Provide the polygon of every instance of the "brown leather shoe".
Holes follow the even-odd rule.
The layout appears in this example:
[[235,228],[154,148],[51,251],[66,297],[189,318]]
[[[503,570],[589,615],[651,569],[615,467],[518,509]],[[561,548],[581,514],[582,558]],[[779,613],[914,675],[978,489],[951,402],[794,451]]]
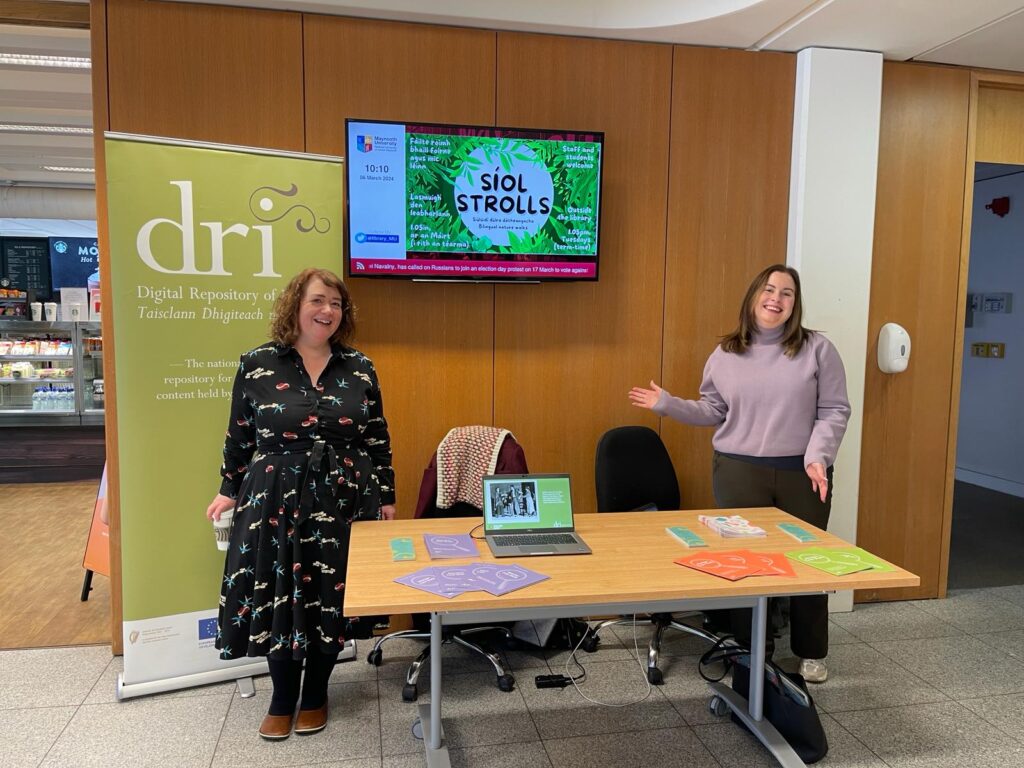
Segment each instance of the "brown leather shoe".
[[290,736],[292,729],[292,715],[275,715],[267,714],[264,718],[259,729],[259,735],[264,739],[273,741],[286,739]]
[[311,734],[324,729],[327,723],[328,715],[328,707],[326,701],[323,706],[317,709],[307,710],[300,709],[297,716],[294,729],[295,733],[300,734]]

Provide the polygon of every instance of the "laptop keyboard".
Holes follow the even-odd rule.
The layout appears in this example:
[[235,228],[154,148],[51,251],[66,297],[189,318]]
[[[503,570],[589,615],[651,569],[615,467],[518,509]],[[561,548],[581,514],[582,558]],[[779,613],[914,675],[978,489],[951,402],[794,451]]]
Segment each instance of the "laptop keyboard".
[[567,534],[525,534],[521,535],[511,535],[491,536],[498,546],[530,546],[552,544],[573,544],[577,543],[577,539],[573,535]]

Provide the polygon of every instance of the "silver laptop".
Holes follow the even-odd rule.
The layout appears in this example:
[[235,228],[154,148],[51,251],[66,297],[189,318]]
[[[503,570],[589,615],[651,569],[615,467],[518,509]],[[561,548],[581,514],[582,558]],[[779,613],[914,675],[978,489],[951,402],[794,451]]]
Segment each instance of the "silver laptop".
[[496,475],[483,477],[483,509],[485,538],[494,557],[589,554],[591,550],[574,531],[570,482],[568,474],[535,474],[531,475]]

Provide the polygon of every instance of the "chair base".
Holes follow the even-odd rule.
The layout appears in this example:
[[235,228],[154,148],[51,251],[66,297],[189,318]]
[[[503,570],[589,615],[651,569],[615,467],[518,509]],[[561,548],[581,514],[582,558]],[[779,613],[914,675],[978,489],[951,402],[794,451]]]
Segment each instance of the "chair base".
[[641,625],[654,627],[654,632],[649,642],[647,664],[647,679],[651,685],[663,685],[663,674],[659,667],[660,649],[665,630],[669,629],[693,635],[702,639],[712,645],[719,640],[717,636],[701,628],[682,623],[672,615],[659,613],[643,618],[621,618],[604,620],[589,629],[594,640],[586,640],[582,647],[589,652],[596,650],[600,632],[606,627],[616,625],[634,626]]

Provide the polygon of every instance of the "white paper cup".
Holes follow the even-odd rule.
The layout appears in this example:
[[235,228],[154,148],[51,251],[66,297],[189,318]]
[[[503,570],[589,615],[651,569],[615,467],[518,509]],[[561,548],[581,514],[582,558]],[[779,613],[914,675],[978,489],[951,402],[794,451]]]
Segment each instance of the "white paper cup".
[[78,303],[71,303],[69,306],[69,319],[74,322],[79,322],[82,318],[82,305]]
[[213,521],[213,525],[216,541],[217,548],[222,551],[227,551],[229,547],[229,540],[233,513],[230,509],[221,514],[220,520]]
[[34,321],[41,321],[42,317],[43,305],[39,302],[31,302],[30,305],[31,319]]
[[47,302],[43,305],[45,320],[48,322],[53,322],[57,320],[57,304],[53,302]]

